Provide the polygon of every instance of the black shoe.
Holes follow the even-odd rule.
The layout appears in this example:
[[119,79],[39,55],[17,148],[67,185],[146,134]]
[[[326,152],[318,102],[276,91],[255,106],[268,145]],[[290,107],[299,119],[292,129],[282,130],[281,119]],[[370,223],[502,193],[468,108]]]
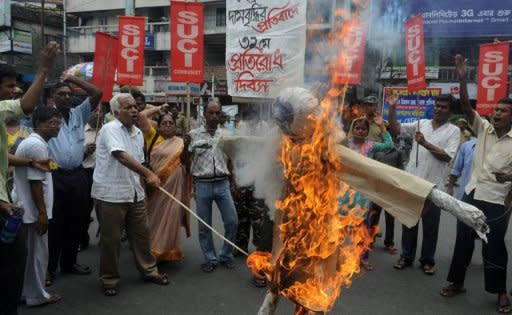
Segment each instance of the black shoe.
[[206,273],[211,273],[215,270],[217,265],[213,262],[206,262],[208,263],[203,263],[201,266],[201,270]]
[[74,264],[71,269],[62,269],[61,272],[66,274],[83,275],[89,275],[91,272],[90,268],[87,266],[78,264]]
[[235,267],[234,261],[232,260],[228,260],[226,261],[222,261],[219,263],[225,267],[225,268],[230,269],[234,269]]

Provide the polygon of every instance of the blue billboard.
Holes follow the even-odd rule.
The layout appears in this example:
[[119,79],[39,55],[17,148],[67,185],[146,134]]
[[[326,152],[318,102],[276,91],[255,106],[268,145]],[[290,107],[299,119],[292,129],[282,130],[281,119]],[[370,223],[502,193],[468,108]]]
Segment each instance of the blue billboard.
[[390,31],[402,33],[405,21],[411,16],[419,14],[423,14],[425,37],[475,37],[512,36],[512,0],[382,0],[384,1],[373,1],[373,8],[379,17],[376,27]]

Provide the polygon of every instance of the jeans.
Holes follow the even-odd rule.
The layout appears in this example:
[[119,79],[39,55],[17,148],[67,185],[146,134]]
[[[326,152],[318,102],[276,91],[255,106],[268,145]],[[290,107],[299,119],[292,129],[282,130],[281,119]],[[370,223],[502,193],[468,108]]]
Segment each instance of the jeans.
[[[198,216],[210,225],[212,222],[212,202],[215,201],[221,215],[224,225],[224,236],[230,241],[235,242],[236,238],[238,221],[237,215],[230,189],[229,181],[226,179],[217,181],[204,181],[196,180],[194,183],[196,207]],[[203,253],[205,262],[216,262],[217,258],[213,240],[212,233],[207,227],[199,222],[199,241],[201,249]],[[219,261],[229,261],[233,259],[233,248],[225,241],[219,256]]]
[[[497,294],[506,292],[508,255],[505,240],[510,213],[506,213],[503,205],[496,204],[474,199],[474,190],[470,195],[464,194],[463,201],[473,205],[482,210],[487,218],[487,222],[490,228],[490,233],[487,235],[488,243],[482,242],[482,255],[484,263],[484,274],[485,290],[490,293]],[[471,262],[477,236],[474,230],[457,220],[457,233],[452,260],[447,280],[454,283],[464,283],[466,272]]]
[[[435,265],[435,260],[434,258],[437,245],[441,210],[431,202],[424,211],[421,219],[423,226],[423,237],[421,255],[420,261],[421,265]],[[415,260],[418,234],[418,224],[411,228],[403,226],[402,233],[402,248],[401,257],[408,262],[411,263]]]

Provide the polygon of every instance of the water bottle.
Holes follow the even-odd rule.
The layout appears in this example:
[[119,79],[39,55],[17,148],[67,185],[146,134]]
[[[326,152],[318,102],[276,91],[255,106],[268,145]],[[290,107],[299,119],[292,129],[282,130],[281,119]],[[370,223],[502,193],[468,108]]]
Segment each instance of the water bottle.
[[12,210],[13,214],[5,217],[5,223],[0,234],[0,241],[5,244],[9,244],[13,243],[15,239],[22,222],[23,214],[23,207],[16,205]]

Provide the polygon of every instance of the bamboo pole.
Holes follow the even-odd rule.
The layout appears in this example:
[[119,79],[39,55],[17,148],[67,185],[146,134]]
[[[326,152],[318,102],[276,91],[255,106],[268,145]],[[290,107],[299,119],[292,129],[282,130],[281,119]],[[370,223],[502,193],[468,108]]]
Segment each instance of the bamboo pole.
[[244,255],[249,256],[248,252],[247,252],[243,250],[235,244],[227,239],[221,234],[208,224],[202,219],[191,209],[174,196],[167,191],[163,187],[159,186],[158,189],[170,198],[179,204],[188,212],[209,229],[219,237],[235,248],[237,250],[244,254]]

